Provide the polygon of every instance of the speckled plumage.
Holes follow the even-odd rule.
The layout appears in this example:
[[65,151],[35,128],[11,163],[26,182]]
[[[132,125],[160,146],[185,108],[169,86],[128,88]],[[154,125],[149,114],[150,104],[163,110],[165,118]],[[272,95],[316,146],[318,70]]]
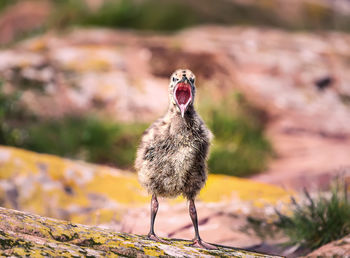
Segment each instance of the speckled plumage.
[[[169,91],[169,108],[166,114],[161,118],[156,121],[145,131],[138,149],[135,165],[138,172],[140,183],[147,189],[149,193],[165,197],[175,197],[181,194],[188,199],[193,199],[204,185],[207,178],[206,163],[211,137],[211,133],[193,107],[193,102],[195,91],[194,82],[195,78],[192,72],[188,70],[180,69],[173,73],[170,80]],[[193,97],[186,110],[182,118],[180,109],[176,103],[174,95],[174,88],[177,82],[184,74],[189,80],[193,80],[192,89]]]

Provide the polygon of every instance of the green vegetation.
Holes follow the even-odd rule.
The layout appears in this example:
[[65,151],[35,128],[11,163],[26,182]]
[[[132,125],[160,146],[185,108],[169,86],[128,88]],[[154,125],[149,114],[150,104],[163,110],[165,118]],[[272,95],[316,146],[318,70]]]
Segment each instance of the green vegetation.
[[39,152],[86,160],[92,162],[114,165],[123,168],[132,168],[136,153],[136,147],[140,139],[142,133],[146,128],[146,124],[126,124],[109,122],[93,117],[66,116],[60,119],[52,119],[48,120],[40,119],[27,111],[20,103],[20,93],[4,94],[0,82],[0,144],[19,147]]
[[[179,29],[193,24],[198,22],[192,12],[188,8],[184,8],[184,3],[173,0],[163,1],[153,0],[139,1],[139,2],[131,0],[122,0],[118,1],[107,1],[96,11],[89,10],[82,4],[76,4],[80,1],[73,1],[75,6],[76,14],[71,16],[70,24],[75,24],[95,26],[131,28],[147,30],[162,30],[166,31]],[[58,19],[67,21],[66,16],[67,12],[62,12],[58,11],[56,17],[61,17]],[[68,8],[61,0],[58,5],[63,8]],[[69,3],[73,2],[68,0]]]
[[[285,3],[281,3],[274,0],[261,0],[249,2],[219,0],[214,3],[210,0],[169,0],[165,1],[159,0],[145,0],[141,1],[133,0],[104,0],[100,7],[91,8],[87,5],[86,0],[51,0],[53,7],[49,18],[41,28],[36,28],[34,33],[39,33],[49,29],[63,29],[72,26],[96,26],[118,28],[128,28],[141,30],[162,31],[172,31],[195,25],[210,24],[265,26],[279,27],[284,29],[311,30],[350,30],[350,15],[337,12],[329,6],[318,3],[305,1],[291,8]],[[0,12],[9,5],[19,1],[13,0],[1,0],[0,5]],[[33,34],[30,30],[21,35],[17,35],[16,39]]]
[[325,244],[343,237],[350,233],[350,202],[348,190],[348,185],[337,180],[331,191],[330,196],[326,194],[320,194],[313,199],[306,190],[304,191],[307,202],[302,204],[297,202],[293,197],[292,199],[293,207],[291,215],[285,215],[276,210],[279,220],[275,223],[278,229],[283,231],[290,239],[290,244],[297,244],[313,250]]
[[156,0],[136,1],[132,0],[106,1],[96,10],[89,9],[83,0],[61,0],[55,1],[56,7],[50,22],[50,27],[56,27],[63,28],[72,25],[95,26],[109,27],[130,28],[145,30],[154,30],[169,31],[178,29],[195,24],[199,24],[198,14],[194,13],[188,8],[185,7],[185,2],[173,0],[163,1]]
[[275,218],[272,222],[264,217],[260,218],[256,217],[248,217],[249,225],[243,230],[251,229],[259,236],[263,239],[267,237],[282,237],[282,235],[288,236],[289,240],[282,245],[287,246],[298,246],[298,249],[304,254],[320,247],[330,242],[344,237],[350,233],[350,209],[349,188],[344,178],[337,178],[331,187],[330,191],[320,192],[316,196],[311,196],[309,192],[305,189],[303,194],[298,202],[294,197],[291,197],[291,208],[283,213],[275,209]]
[[[29,112],[21,104],[20,100],[21,93],[4,94],[0,86],[0,144],[19,147],[43,153],[48,153],[66,157],[86,160],[92,162],[113,165],[118,167],[131,169],[135,158],[136,148],[141,136],[147,125],[135,123],[131,124],[109,122],[90,116],[66,116],[59,119],[47,119],[39,118]],[[226,99],[218,105],[211,100],[201,102],[206,104],[199,109],[215,136],[214,144],[208,164],[211,172],[240,176],[244,176],[258,172],[264,169],[272,152],[270,144],[263,134],[263,114],[258,110],[251,107],[239,93]]]
[[4,9],[11,4],[13,4],[17,1],[13,0],[1,0],[0,3],[0,11]]
[[350,17],[343,14],[337,13],[329,7],[322,4],[310,2],[300,3],[300,12],[289,14],[285,5],[281,13],[281,8],[276,8],[277,4],[275,0],[256,1],[251,3],[243,3],[232,1],[216,1],[214,5],[211,0],[203,0],[199,1],[191,0],[169,0],[165,1],[157,0],[146,0],[142,1],[130,0],[118,0],[120,1],[107,0],[96,10],[90,10],[86,5],[83,0],[55,0],[56,7],[51,20],[51,25],[58,27],[77,24],[85,25],[130,28],[146,30],[152,30],[171,31],[187,27],[192,25],[205,24],[237,24],[259,26],[272,26],[290,29],[337,29],[350,30],[349,23]]
[[3,91],[3,84],[0,79],[0,144],[17,146],[21,145],[23,137],[21,127],[29,120],[34,120],[34,117],[27,112],[22,106],[19,102],[20,96],[21,94],[17,92],[9,94],[5,94]]
[[272,149],[269,141],[265,138],[263,129],[265,114],[253,107],[249,105],[241,94],[237,93],[216,104],[211,101],[203,101],[206,106],[200,108],[204,118],[215,136],[208,165],[211,173],[216,173],[233,175],[238,176],[245,176],[259,172],[266,168],[268,161],[272,154]]
[[92,117],[75,117],[69,116],[61,119],[44,121],[32,125],[27,128],[27,133],[29,137],[26,138],[21,147],[39,152],[53,154],[73,158],[81,159],[96,163],[108,164],[124,168],[132,168],[136,153],[136,147],[140,139],[141,134],[147,127],[142,124],[125,124],[108,122]]
[[211,0],[204,0],[200,1],[190,0],[169,0],[165,1],[157,0],[146,0],[142,1],[130,0],[118,0],[120,1],[107,0],[96,10],[90,10],[86,5],[83,0],[55,0],[56,7],[51,20],[51,26],[58,27],[64,27],[70,25],[85,25],[130,28],[145,30],[153,30],[170,31],[179,29],[194,25],[203,24],[235,24],[259,26],[272,26],[290,29],[337,29],[350,30],[349,23],[350,17],[343,14],[337,13],[329,7],[318,3],[305,2],[300,4],[300,11],[295,14],[289,14],[285,5],[285,10],[281,12],[281,8],[276,8],[277,2],[273,0],[256,1],[251,3],[243,3],[232,1],[216,1],[214,5]]

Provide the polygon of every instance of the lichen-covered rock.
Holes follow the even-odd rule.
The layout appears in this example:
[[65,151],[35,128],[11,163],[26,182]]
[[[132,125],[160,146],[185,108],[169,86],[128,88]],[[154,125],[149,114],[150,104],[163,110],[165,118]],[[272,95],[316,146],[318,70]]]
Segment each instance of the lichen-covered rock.
[[149,240],[144,236],[113,232],[105,229],[75,224],[65,221],[48,218],[8,209],[0,208],[0,256],[57,256],[72,257],[87,256],[91,257],[118,256],[145,257],[151,256],[192,257],[211,257],[215,256],[226,257],[277,257],[247,251],[229,247],[219,246],[217,250],[209,250],[201,249],[189,246],[190,242],[188,241],[176,239],[165,239],[169,244],[159,243]]
[[[120,219],[125,207],[142,206],[149,202],[149,196],[139,184],[136,174],[109,167],[91,164],[84,162],[60,158],[56,156],[38,153],[10,147],[0,146],[0,205],[5,207],[28,211],[45,216],[71,220],[75,222],[89,224],[100,224]],[[252,206],[259,207],[269,204],[275,204],[288,200],[289,193],[278,187],[233,177],[216,175],[210,175],[207,184],[200,194],[199,201],[208,203],[226,201],[239,200],[247,203],[240,209],[248,209]],[[170,203],[178,203],[184,201],[181,197],[170,201]]]
[[[150,196],[142,189],[137,180],[137,176],[133,173],[104,166],[95,165],[84,162],[60,158],[56,156],[37,153],[16,148],[0,146],[0,206],[71,221],[77,223],[102,226],[113,230],[140,234],[148,232],[149,220],[149,206]],[[280,206],[289,202],[289,193],[281,188],[244,179],[218,175],[209,175],[207,183],[198,198],[197,206],[200,223],[200,230],[203,238],[211,242],[242,247],[258,244],[262,241],[242,228],[246,222],[246,216],[258,213],[262,216],[272,216],[275,205]],[[161,198],[159,213],[157,217],[156,229],[160,236],[191,239],[193,235],[193,229],[188,213],[188,206],[183,198],[166,200]]]

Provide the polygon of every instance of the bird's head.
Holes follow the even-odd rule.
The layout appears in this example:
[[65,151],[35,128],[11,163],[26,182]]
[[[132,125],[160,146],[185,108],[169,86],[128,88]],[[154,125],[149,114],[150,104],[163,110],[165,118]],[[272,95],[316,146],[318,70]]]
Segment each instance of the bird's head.
[[190,70],[186,69],[178,69],[171,75],[170,80],[169,91],[171,104],[175,106],[177,111],[181,114],[182,118],[184,118],[185,112],[188,110],[189,106],[193,105],[194,98],[195,94],[195,76]]

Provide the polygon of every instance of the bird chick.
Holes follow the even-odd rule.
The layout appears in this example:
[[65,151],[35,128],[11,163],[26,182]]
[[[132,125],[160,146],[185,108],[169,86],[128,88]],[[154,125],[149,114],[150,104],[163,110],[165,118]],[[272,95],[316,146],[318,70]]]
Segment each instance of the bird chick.
[[207,178],[206,160],[212,135],[202,120],[196,112],[193,105],[195,96],[195,76],[190,70],[184,69],[178,69],[170,76],[169,93],[169,107],[167,112],[164,116],[153,123],[144,133],[140,144],[137,151],[135,166],[137,170],[140,183],[152,195],[151,206],[151,220],[150,231],[148,235],[149,238],[157,241],[164,242],[155,235],[154,228],[154,223],[158,208],[158,203],[157,196],[174,198],[179,195],[182,195],[189,200],[189,212],[195,231],[194,246],[210,249],[216,249],[216,247],[201,240],[198,229],[198,222],[195,204],[195,198],[205,183]]

